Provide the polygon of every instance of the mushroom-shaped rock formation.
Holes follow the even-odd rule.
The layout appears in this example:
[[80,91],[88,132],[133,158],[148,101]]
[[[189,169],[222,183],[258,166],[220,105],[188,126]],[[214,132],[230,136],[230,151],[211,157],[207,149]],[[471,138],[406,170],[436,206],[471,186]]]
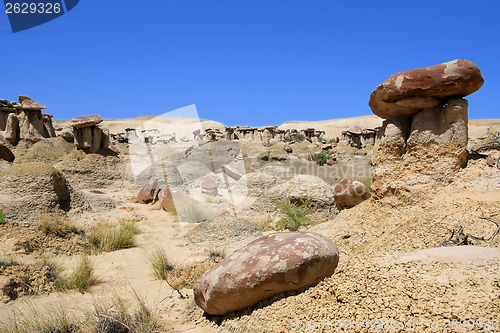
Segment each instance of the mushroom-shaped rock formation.
[[419,196],[412,193],[416,191],[427,191],[436,186],[449,183],[454,177],[456,172],[467,164],[468,122],[468,102],[462,97],[477,91],[482,85],[484,80],[478,66],[467,60],[460,59],[449,62],[424,68],[411,70],[394,74],[374,90],[370,99],[370,106],[375,114],[386,119],[377,135],[376,145],[372,157],[372,186],[374,197],[379,199],[393,195],[402,202],[410,203]]
[[423,68],[414,69],[393,74],[373,91],[370,98],[369,104],[374,114],[384,119],[392,120],[397,118],[413,116],[421,110],[445,105],[450,98],[455,97],[464,97],[478,90],[484,84],[484,79],[479,69],[473,62],[463,59],[457,59],[449,62]]
[[109,131],[106,129],[98,126],[103,120],[100,116],[96,115],[92,116],[78,117],[72,119],[71,124],[73,128],[75,144],[77,148],[87,150],[92,153],[97,153],[102,148],[107,148],[109,145]]

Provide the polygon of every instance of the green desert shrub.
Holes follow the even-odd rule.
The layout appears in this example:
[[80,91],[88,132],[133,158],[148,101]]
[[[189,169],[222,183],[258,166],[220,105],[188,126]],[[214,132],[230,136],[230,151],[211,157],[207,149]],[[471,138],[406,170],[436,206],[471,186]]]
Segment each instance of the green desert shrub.
[[5,220],[5,215],[2,209],[0,209],[0,226],[1,224],[5,224],[4,218]]
[[367,178],[364,183],[364,185],[368,188],[371,193],[372,191],[372,180],[371,178]]
[[323,166],[328,160],[332,158],[332,156],[330,152],[322,152],[320,153],[319,153],[312,155],[312,160],[316,162],[319,166]]
[[92,252],[108,252],[133,247],[135,238],[139,233],[140,231],[137,226],[135,221],[132,219],[122,219],[118,224],[106,223],[100,223],[91,230],[89,234],[89,241]]
[[293,138],[296,142],[301,142],[305,140],[306,138],[307,137],[303,134],[299,134],[301,133],[294,135]]
[[312,223],[307,215],[311,213],[311,211],[308,207],[309,203],[310,202],[306,201],[300,203],[296,203],[292,202],[290,198],[283,201],[275,200],[273,201],[274,205],[284,213],[286,217],[276,222],[276,228],[279,230],[287,229],[291,231],[297,231],[300,226],[306,226]]

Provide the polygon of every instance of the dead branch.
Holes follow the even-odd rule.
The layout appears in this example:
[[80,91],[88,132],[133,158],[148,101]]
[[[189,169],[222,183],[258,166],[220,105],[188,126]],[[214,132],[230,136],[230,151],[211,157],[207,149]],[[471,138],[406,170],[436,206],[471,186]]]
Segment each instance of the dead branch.
[[469,233],[464,233],[465,228],[462,222],[458,221],[460,225],[459,228],[450,230],[451,234],[450,238],[440,243],[440,246],[454,245],[458,246],[469,245],[473,244],[469,241],[469,239],[473,239],[479,241],[487,241],[482,237],[475,236]]
[[169,282],[167,277],[165,275],[165,280],[170,287],[174,290],[180,295],[181,299],[186,299],[189,297],[186,295],[184,295],[180,289],[174,286]]
[[481,217],[479,218],[484,219],[494,223],[497,227],[497,228],[494,232],[487,240],[487,241],[491,241],[500,231],[500,220],[491,216],[489,217]]

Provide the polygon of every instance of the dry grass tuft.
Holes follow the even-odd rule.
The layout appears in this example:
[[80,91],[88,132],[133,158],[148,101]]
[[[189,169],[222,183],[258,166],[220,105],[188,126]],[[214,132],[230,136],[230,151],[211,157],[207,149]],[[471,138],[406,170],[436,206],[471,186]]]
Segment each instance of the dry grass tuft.
[[13,311],[13,315],[6,321],[0,323],[0,332],[5,333],[29,333],[33,332],[52,333],[148,333],[156,333],[165,332],[159,321],[156,313],[152,311],[145,301],[134,292],[135,302],[128,302],[119,297],[115,297],[111,303],[101,304],[96,303],[92,309],[88,311],[70,311],[63,308],[54,306],[50,311],[42,314],[34,305],[30,306],[26,312]]
[[64,237],[70,233],[77,233],[78,230],[72,221],[67,218],[68,217],[61,213],[50,214],[45,212],[39,214],[38,222],[37,225],[42,232],[47,235],[53,235],[59,237]]
[[61,269],[57,266],[49,262],[46,264],[54,268],[57,277],[54,283],[56,287],[62,290],[77,290],[81,292],[85,292],[92,286],[100,282],[98,278],[95,275],[93,267],[88,257],[82,257],[82,258],[78,265],[70,276],[66,277],[62,277],[60,273]]
[[89,235],[89,239],[91,250],[93,253],[108,252],[133,247],[135,236],[139,234],[140,232],[134,219],[122,219],[118,224],[106,223],[100,223],[92,229]]
[[5,267],[19,265],[19,264],[13,255],[9,254],[0,253],[0,267]]
[[194,285],[197,279],[203,274],[216,264],[216,262],[211,260],[204,260],[204,261],[181,265],[176,267],[172,270],[167,272],[166,279],[172,287],[176,289],[193,288]]
[[212,267],[221,261],[226,257],[226,249],[209,249],[208,258],[202,261],[198,261],[187,264],[176,264],[171,262],[163,249],[156,248],[150,256],[150,263],[153,274],[156,278],[166,280],[171,287],[177,290],[181,290],[185,288],[192,288],[198,278]]
[[150,263],[154,276],[159,279],[164,279],[169,271],[171,271],[174,269],[174,265],[170,262],[164,250],[158,247],[153,250],[153,251],[150,255]]

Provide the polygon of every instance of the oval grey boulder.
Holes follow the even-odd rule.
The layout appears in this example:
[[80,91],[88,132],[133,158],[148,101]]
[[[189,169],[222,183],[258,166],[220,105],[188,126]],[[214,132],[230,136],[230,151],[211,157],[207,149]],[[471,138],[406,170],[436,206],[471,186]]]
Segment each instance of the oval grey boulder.
[[222,315],[254,305],[279,293],[303,288],[314,285],[333,274],[339,260],[338,250],[335,244],[318,233],[282,232],[261,237],[235,252],[220,263],[213,267],[199,278],[194,287],[195,302],[206,312],[213,315]]

